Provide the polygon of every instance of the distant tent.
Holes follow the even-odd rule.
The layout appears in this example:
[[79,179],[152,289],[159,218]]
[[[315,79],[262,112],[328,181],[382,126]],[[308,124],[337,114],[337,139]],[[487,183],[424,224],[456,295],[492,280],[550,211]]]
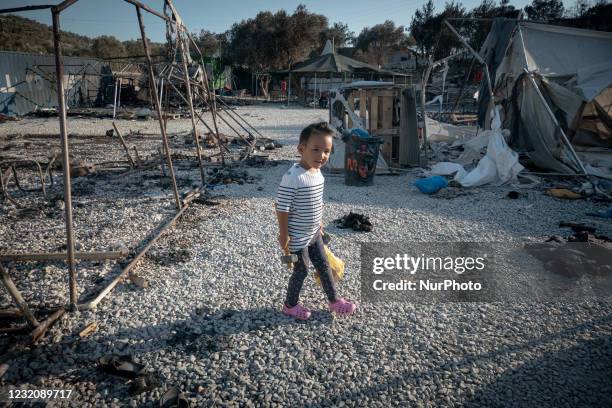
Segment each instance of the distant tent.
[[[565,173],[581,173],[580,164],[567,144],[559,128],[564,132],[588,173],[610,178],[612,174],[612,110],[612,33],[524,22],[513,22],[510,28],[507,21],[496,19],[480,53],[487,61],[491,73],[496,101],[504,107],[504,127],[510,129],[512,134],[510,145],[517,151],[526,153],[538,167]],[[480,102],[485,104],[486,92],[480,92],[481,98]],[[490,112],[482,111],[480,119],[484,120]]]
[[326,73],[330,74],[351,73],[367,73],[382,74],[388,76],[404,76],[404,74],[400,74],[390,71],[382,70],[377,67],[348,57],[340,54],[336,53],[331,44],[328,40],[323,50],[322,54],[318,56],[297,64],[291,68],[291,72],[296,73],[316,73],[321,74]]

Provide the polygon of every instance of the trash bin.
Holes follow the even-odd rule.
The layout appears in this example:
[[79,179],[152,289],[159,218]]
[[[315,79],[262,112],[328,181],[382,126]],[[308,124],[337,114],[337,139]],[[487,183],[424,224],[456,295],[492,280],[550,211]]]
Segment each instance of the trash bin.
[[378,159],[380,146],[383,142],[381,138],[372,136],[366,131],[362,129],[354,129],[344,134],[343,139],[345,143],[345,160],[344,164],[345,176],[345,184],[352,186],[368,186],[373,184],[374,176]]

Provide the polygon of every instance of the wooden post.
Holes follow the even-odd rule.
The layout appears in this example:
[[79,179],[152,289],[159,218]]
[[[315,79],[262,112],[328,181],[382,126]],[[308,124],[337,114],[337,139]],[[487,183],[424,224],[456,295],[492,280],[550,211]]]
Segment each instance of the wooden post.
[[401,93],[400,116],[400,138],[399,165],[419,166],[420,162],[420,155],[417,120],[416,93],[413,87],[404,89]]
[[370,133],[375,133],[375,132],[378,128],[378,111],[379,107],[378,100],[378,95],[374,92],[371,93],[370,113],[369,118],[370,116]]

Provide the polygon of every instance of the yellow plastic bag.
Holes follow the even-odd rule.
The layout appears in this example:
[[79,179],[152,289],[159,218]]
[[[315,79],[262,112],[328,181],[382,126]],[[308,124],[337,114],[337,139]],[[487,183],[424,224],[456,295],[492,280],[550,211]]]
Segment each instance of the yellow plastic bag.
[[[344,261],[336,257],[325,244],[324,248],[327,259],[331,269],[333,279],[336,283],[343,278],[345,266]],[[321,286],[320,278],[318,272],[315,272],[314,277],[316,283]]]

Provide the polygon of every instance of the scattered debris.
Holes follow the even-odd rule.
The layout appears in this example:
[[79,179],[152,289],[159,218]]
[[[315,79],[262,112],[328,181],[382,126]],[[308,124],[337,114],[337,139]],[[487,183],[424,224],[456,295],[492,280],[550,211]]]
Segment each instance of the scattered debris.
[[150,109],[146,108],[143,107],[135,112],[134,114],[135,118],[140,119],[148,119],[153,118],[155,117],[153,113]]
[[102,357],[99,360],[100,367],[106,372],[110,374],[130,379],[135,378],[143,374],[145,366],[139,363],[135,363],[130,355],[122,355],[110,354]]
[[578,223],[561,221],[559,224],[559,227],[567,227],[571,228],[574,232],[581,232],[585,231],[591,233],[595,233],[597,228],[583,224]]
[[554,197],[558,198],[571,199],[578,199],[583,198],[583,196],[579,194],[568,189],[562,188],[553,188],[545,190],[545,194]]
[[7,372],[10,367],[8,364],[4,363],[2,364],[0,364],[0,378],[2,378],[6,372]]
[[350,212],[349,214],[342,217],[338,219],[334,220],[334,222],[338,228],[351,228],[355,231],[363,231],[368,232],[372,231],[373,226],[369,218],[362,214]]
[[208,181],[209,185],[222,184],[236,184],[253,183],[256,181],[255,177],[249,175],[247,171],[241,171],[230,168],[214,168],[209,171],[209,177]]
[[21,118],[14,116],[8,116],[1,113],[0,114],[0,123],[7,121],[17,121],[21,120]]
[[79,337],[82,338],[89,336],[92,333],[97,330],[98,327],[96,322],[92,322],[88,324],[79,332]]
[[144,289],[148,288],[148,281],[142,277],[135,275],[131,274],[129,277],[130,281],[135,285],[140,288]]
[[161,382],[159,380],[155,375],[151,373],[146,374],[138,377],[130,381],[130,390],[129,390],[132,395],[138,395],[144,392],[152,390],[161,386]]
[[174,387],[167,390],[159,400],[159,404],[160,408],[167,408],[176,407],[185,408],[190,407],[190,402],[186,397],[184,393],[177,388]]
[[281,144],[277,142],[272,139],[266,138],[260,138],[255,141],[255,147],[256,149],[261,151],[266,150],[273,150],[277,148],[281,148],[282,146]]
[[612,250],[602,245],[595,243],[588,245],[578,245],[571,242],[561,244],[555,243],[535,243],[525,244],[525,250],[531,255],[535,257],[544,263],[544,267],[549,271],[567,277],[574,278],[578,278],[584,275],[603,276],[612,274]]
[[88,163],[82,160],[72,161],[70,169],[71,177],[83,177],[92,174],[96,173],[96,168],[94,164]]
[[513,190],[514,191],[509,191],[506,195],[506,197],[512,199],[517,199],[524,195],[523,194]]

